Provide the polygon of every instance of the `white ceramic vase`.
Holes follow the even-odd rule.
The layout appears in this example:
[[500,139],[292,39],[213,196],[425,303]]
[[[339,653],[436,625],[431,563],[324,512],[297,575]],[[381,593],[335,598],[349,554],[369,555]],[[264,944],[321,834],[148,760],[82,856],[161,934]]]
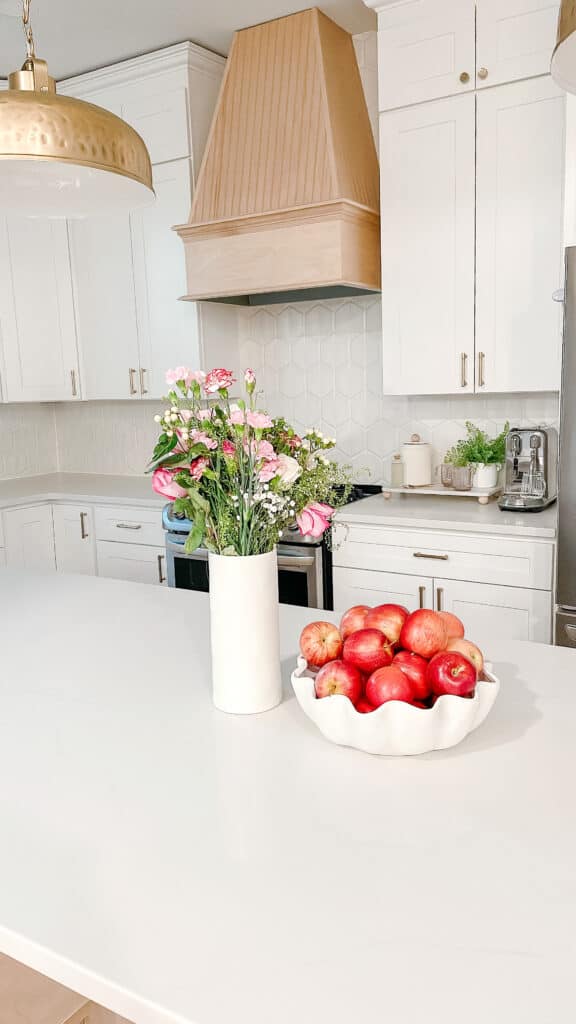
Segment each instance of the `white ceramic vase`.
[[282,690],[279,645],[279,608],[277,551],[251,556],[227,556],[209,553],[212,672],[214,705],[220,710],[232,714],[256,714],[272,709],[281,702]]
[[473,486],[477,488],[492,488],[497,486],[500,470],[500,464],[477,464],[476,467],[473,480]]

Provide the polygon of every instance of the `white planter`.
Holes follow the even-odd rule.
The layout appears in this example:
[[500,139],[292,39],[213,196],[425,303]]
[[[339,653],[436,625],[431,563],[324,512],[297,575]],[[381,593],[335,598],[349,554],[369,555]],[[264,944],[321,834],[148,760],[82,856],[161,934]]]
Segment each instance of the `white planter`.
[[473,486],[477,488],[492,488],[497,486],[500,470],[501,468],[499,464],[477,464],[473,479]]
[[214,704],[219,710],[233,714],[254,714],[269,710],[280,703],[282,695],[279,643],[279,611],[277,551],[260,555],[239,557],[209,554],[211,637],[213,693]]

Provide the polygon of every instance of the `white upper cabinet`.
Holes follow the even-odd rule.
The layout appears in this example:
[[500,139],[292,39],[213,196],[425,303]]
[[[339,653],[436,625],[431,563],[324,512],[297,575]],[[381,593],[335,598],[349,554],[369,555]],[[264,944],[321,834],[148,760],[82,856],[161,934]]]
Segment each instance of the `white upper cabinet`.
[[379,87],[380,109],[385,110],[473,90],[475,73],[475,0],[411,0],[411,2],[385,5],[379,10]]
[[155,166],[154,173],[155,204],[132,216],[133,251],[135,274],[138,327],[140,342],[140,387],[143,395],[154,399],[166,393],[165,372],[167,368],[176,365],[200,366],[201,361],[199,335],[199,309],[197,304],[177,301],[187,290],[184,254],[181,241],[171,227],[188,219],[191,199],[191,162],[187,158]]
[[458,94],[475,88],[501,84],[548,73],[555,38],[560,0],[423,0],[365,0],[366,4],[377,9],[379,17],[379,89],[380,111]]
[[475,97],[471,94],[382,114],[380,119],[381,177],[382,295],[384,352],[384,393],[410,394],[461,393],[474,391],[474,257],[475,145]]
[[562,305],[553,301],[553,294],[561,287],[563,270],[563,199],[565,95],[547,75],[478,94],[477,163],[477,213],[476,384],[479,391],[528,391],[557,390],[560,379]]
[[477,16],[477,87],[487,87],[545,74],[550,71],[551,56],[555,45],[559,10],[559,0],[476,0]]
[[2,365],[2,398],[9,402],[68,400],[80,397],[80,384],[67,227],[65,222],[17,218],[0,219],[0,354]]

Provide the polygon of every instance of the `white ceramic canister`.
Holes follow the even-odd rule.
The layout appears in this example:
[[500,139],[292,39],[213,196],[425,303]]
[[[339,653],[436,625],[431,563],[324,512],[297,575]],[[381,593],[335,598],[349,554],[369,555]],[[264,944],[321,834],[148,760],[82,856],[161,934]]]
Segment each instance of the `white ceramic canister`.
[[414,487],[429,486],[432,482],[432,448],[430,444],[421,440],[419,434],[413,434],[409,442],[402,445],[401,451],[404,468],[404,486]]

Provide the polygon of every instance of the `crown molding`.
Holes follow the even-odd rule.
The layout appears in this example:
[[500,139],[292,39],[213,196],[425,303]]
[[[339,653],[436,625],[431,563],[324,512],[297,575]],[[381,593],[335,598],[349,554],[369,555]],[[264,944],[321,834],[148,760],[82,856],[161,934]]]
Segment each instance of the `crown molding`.
[[220,77],[227,59],[190,41],[186,41],[165,48],[59,81],[58,88],[65,92],[69,88],[74,90],[74,94],[93,91],[98,88],[121,85],[145,77],[175,71],[193,71]]
[[363,4],[378,13],[396,7],[404,7],[419,1],[417,0],[363,0]]

